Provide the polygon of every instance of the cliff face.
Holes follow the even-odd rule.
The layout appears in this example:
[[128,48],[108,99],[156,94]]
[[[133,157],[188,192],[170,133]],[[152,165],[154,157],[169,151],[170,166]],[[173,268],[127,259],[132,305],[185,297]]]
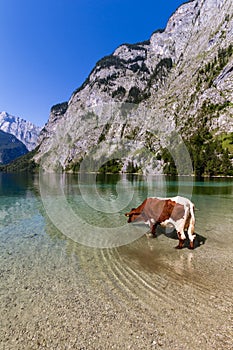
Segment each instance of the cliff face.
[[[123,44],[114,51],[112,55],[105,57],[98,62],[83,85],[73,93],[68,103],[62,103],[52,108],[49,120],[41,134],[39,151],[35,158],[36,162],[41,162],[47,170],[75,169],[81,161],[88,157],[89,170],[98,170],[96,167],[113,158],[117,159],[119,168],[125,171],[130,166],[137,170],[154,173],[161,172],[165,159],[161,149],[168,148],[166,139],[176,135],[177,140],[182,138],[188,145],[199,141],[192,139],[198,134],[207,136],[221,143],[222,150],[227,147],[232,154],[233,112],[233,6],[232,0],[194,0],[181,5],[170,18],[164,31],[157,31],[152,34],[150,40],[135,44]],[[95,159],[95,169],[90,164]],[[200,152],[195,149],[189,149],[193,152]]]
[[1,112],[0,115],[0,130],[13,135],[24,144],[29,151],[33,150],[37,145],[38,138],[41,129],[30,122],[22,119],[21,118],[10,115],[6,112]]

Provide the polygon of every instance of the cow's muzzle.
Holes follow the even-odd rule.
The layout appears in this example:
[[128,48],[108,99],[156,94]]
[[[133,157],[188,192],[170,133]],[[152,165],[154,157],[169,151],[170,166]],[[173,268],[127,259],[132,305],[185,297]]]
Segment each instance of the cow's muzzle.
[[131,221],[131,215],[129,213],[125,213],[125,216],[128,217],[128,221],[126,222],[130,223]]

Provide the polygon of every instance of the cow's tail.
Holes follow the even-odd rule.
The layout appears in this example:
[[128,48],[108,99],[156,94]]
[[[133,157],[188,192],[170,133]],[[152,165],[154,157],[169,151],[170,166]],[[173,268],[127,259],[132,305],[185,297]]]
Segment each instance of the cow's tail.
[[192,218],[195,220],[194,213],[194,212],[196,209],[195,210],[195,206],[191,201],[190,209],[190,213]]
[[190,215],[189,230],[191,235],[196,235],[194,234],[195,222],[195,214],[194,216],[195,207],[193,203],[191,201],[190,203]]

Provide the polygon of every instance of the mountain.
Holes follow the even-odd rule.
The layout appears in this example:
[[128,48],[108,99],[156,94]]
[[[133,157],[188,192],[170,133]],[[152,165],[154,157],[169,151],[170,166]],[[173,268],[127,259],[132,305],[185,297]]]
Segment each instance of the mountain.
[[61,103],[52,107],[49,119],[40,136],[39,150],[34,158],[36,162],[42,164],[45,169],[54,171],[59,170],[73,171],[79,169],[87,171],[107,170],[148,173],[173,173],[178,163],[179,173],[191,173],[193,168],[196,175],[232,174],[233,136],[233,4],[232,0],[194,0],[183,4],[171,16],[165,29],[155,31],[147,41],[134,44],[122,44],[110,55],[99,60],[82,86],[75,90],[68,102]]
[[25,145],[29,151],[33,150],[37,145],[38,137],[40,133],[41,129],[40,127],[36,126],[30,122],[22,119],[21,118],[10,115],[6,112],[1,112],[0,115],[0,130],[13,135]]
[[0,164],[2,165],[7,164],[19,157],[28,153],[28,151],[25,145],[14,136],[8,133],[6,133],[0,130]]

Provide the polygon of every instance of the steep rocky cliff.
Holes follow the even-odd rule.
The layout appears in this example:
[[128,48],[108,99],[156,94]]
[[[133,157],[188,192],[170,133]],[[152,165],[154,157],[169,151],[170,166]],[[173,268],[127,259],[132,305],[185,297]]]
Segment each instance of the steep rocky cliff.
[[[187,150],[190,155],[192,166],[198,174],[212,172],[211,167],[230,166],[230,159],[233,152],[233,6],[232,0],[195,0],[182,4],[170,18],[164,31],[155,31],[147,41],[135,44],[123,44],[114,51],[112,55],[102,58],[96,65],[83,85],[73,93],[69,101],[52,107],[49,120],[41,134],[39,151],[35,157],[36,162],[40,162],[46,170],[75,170],[79,169],[96,171],[107,162],[117,170],[156,173],[165,171],[164,164],[168,165],[166,172],[170,171],[175,158],[181,158]],[[190,163],[181,172],[190,172]],[[201,161],[206,166],[198,168]],[[225,173],[223,168],[219,173]]]
[[13,135],[25,145],[29,151],[33,150],[37,145],[38,137],[40,133],[41,128],[36,126],[32,123],[21,118],[13,116],[4,111],[0,113],[0,130]]

